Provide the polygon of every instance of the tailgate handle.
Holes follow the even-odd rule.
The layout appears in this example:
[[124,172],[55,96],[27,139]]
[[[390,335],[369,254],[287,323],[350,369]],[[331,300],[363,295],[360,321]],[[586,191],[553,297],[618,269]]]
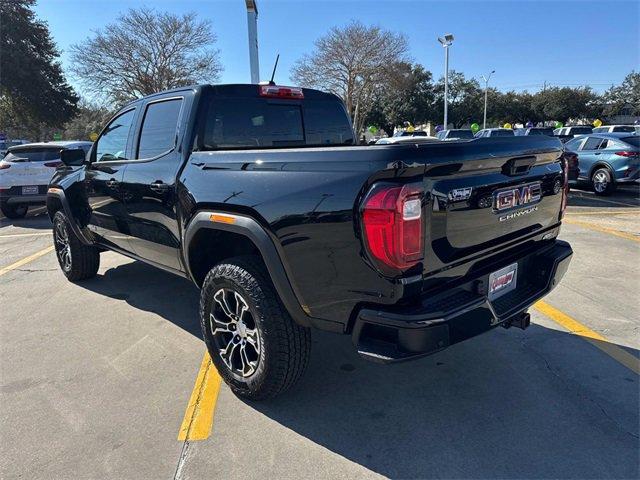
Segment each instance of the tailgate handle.
[[505,163],[502,169],[502,173],[509,176],[514,176],[527,174],[536,161],[536,156],[526,156],[524,157],[516,157],[509,160]]

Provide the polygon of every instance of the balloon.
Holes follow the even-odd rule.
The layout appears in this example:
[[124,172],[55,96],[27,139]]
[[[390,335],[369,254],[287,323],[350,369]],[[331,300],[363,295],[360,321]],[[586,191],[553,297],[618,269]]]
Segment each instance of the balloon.
[[556,127],[554,128],[562,128],[564,126],[562,122],[558,121],[556,121],[554,126]]
[[529,128],[533,127],[534,126],[533,122],[529,121],[526,123],[526,127]]
[[97,140],[98,136],[99,135],[95,132],[92,132],[89,136],[90,140],[94,142]]
[[410,123],[407,129],[407,131],[411,133],[415,131],[415,127],[412,125]]
[[476,123],[472,123],[470,127],[471,131],[475,134],[480,128],[478,124]]
[[507,129],[511,129],[512,128],[512,124],[511,124],[507,122],[507,124],[506,122],[503,126],[503,128]]
[[595,119],[593,122],[593,126],[596,127],[600,127],[602,125],[602,121],[599,119]]
[[443,126],[442,125],[438,125],[435,127],[435,131],[438,132],[442,131],[443,130]]
[[378,131],[378,128],[376,126],[372,125],[368,127],[368,131],[371,133],[375,135]]

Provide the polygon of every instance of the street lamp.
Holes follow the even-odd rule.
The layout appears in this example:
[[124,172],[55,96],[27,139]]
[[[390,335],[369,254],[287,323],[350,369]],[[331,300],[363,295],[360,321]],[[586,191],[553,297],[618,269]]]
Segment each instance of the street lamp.
[[487,78],[483,74],[482,77],[485,83],[485,89],[484,110],[484,114],[483,129],[486,129],[487,111],[487,99],[488,87],[488,83],[491,77],[495,72],[495,70],[492,70],[489,75]]
[[448,129],[448,74],[449,70],[448,66],[449,56],[449,48],[452,44],[454,37],[452,34],[445,34],[444,37],[438,37],[438,40],[445,50],[445,80],[444,103],[444,129]]
[[248,31],[249,51],[250,63],[251,81],[254,85],[259,83],[259,70],[258,51],[257,20],[258,12],[256,0],[245,0],[247,12]]

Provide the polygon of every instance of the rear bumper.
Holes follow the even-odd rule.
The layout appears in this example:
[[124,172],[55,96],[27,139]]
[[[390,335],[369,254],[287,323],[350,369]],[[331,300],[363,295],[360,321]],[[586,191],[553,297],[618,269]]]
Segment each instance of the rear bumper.
[[6,189],[0,190],[0,203],[9,205],[28,204],[42,204],[46,203],[47,193],[47,185],[39,185],[37,194],[22,195],[22,186],[16,186]]
[[[557,240],[536,251],[518,259],[517,288],[490,302],[487,296],[487,287],[490,271],[482,271],[470,276],[467,282],[455,288],[422,298],[420,302],[390,310],[364,308],[358,312],[351,337],[361,356],[370,360],[386,363],[412,359],[434,353],[449,346],[487,331],[501,324],[520,323],[526,309],[553,289],[566,273],[573,253],[569,243]],[[510,261],[501,266],[491,267],[492,272],[514,262]]]

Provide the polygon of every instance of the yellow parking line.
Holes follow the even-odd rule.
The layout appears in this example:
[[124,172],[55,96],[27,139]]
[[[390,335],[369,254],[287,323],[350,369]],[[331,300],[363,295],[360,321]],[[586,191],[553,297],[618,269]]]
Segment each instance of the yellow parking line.
[[221,378],[211,360],[208,352],[205,352],[200,368],[178,435],[178,440],[183,441],[203,440],[209,437],[212,428],[214,412],[221,383]]
[[10,265],[6,267],[0,268],[0,276],[1,276],[26,264],[36,259],[45,255],[54,250],[54,246],[50,246],[46,248],[37,252]]
[[539,311],[549,318],[562,326],[572,334],[578,335],[582,337],[587,341],[623,365],[640,376],[640,359],[639,359],[622,348],[609,342],[606,338],[594,331],[552,306],[543,301],[539,301],[533,306]]
[[605,227],[592,223],[565,218],[562,222],[569,224],[577,225],[591,230],[616,236],[630,240],[640,242],[640,236],[618,230]]
[[40,232],[36,233],[28,233],[14,234],[0,235],[0,238],[21,237],[36,236],[52,235],[52,233],[50,232]]
[[605,210],[589,211],[583,212],[568,212],[564,215],[569,216],[578,216],[601,215],[630,215],[635,214],[640,215],[640,208],[633,209]]

